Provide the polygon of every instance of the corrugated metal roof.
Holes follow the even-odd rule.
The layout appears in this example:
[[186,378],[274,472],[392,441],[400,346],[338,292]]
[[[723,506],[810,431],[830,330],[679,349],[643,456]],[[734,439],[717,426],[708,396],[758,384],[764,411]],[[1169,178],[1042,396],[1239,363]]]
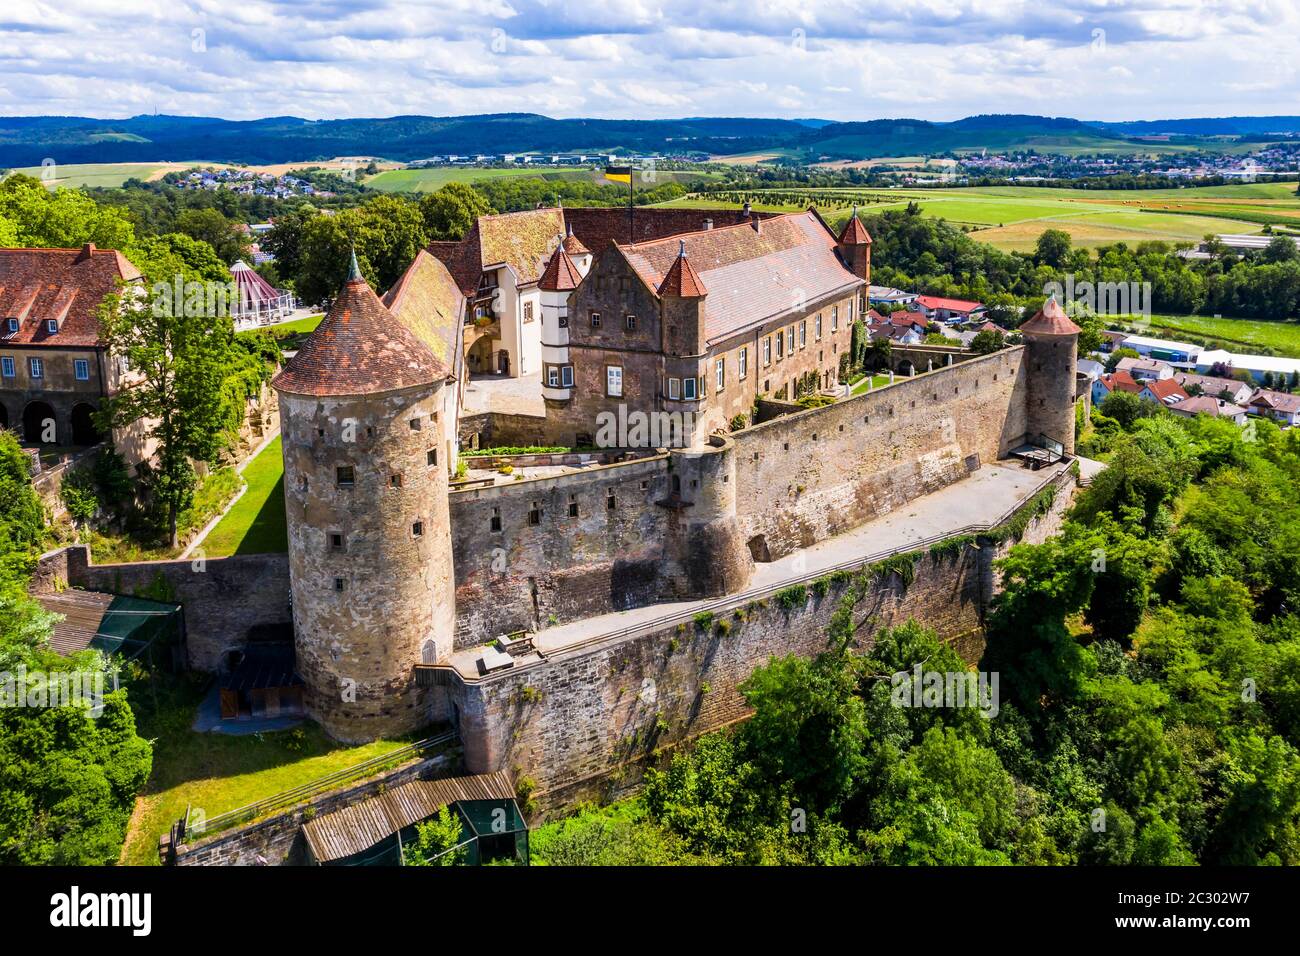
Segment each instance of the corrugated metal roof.
[[513,783],[503,770],[487,774],[408,782],[382,794],[303,823],[303,834],[316,861],[323,863],[348,857],[368,849],[403,829],[432,816],[443,807],[459,801],[512,799],[516,796]]

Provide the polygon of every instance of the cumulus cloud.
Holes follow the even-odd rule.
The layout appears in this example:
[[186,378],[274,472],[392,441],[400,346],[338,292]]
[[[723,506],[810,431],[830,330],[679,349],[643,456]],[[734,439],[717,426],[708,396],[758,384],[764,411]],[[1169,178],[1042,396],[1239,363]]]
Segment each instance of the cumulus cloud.
[[557,116],[650,117],[689,115],[780,115],[862,120],[890,115],[946,120],[977,112],[1034,112],[1102,119],[1292,112],[1300,89],[1300,5],[1293,0],[871,0],[602,0],[315,0],[7,0],[0,18],[0,112],[7,114],[76,114],[109,117],[149,111],[241,118],[285,114],[314,118],[422,113],[537,111]]

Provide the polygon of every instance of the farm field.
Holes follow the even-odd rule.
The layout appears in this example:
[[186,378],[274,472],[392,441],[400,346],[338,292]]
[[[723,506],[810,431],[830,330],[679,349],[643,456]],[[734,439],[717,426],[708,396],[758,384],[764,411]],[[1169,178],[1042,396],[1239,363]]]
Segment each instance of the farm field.
[[[1259,233],[1265,223],[1300,223],[1300,201],[1293,183],[1260,183],[1229,186],[1165,190],[1082,190],[1024,187],[961,187],[938,189],[817,188],[745,192],[756,199],[755,208],[772,211],[793,211],[814,197],[822,214],[834,222],[842,221],[853,203],[865,204],[871,214],[916,201],[923,213],[969,229],[974,237],[1009,252],[1032,250],[1041,232],[1050,227],[1069,232],[1076,246],[1089,248],[1122,241],[1132,243],[1153,240],[1172,242],[1195,242],[1210,233]],[[709,206],[720,205],[703,194],[694,194],[671,204]],[[771,202],[762,202],[764,192],[770,192]]]
[[[52,175],[45,181],[47,188],[76,188],[84,186],[113,188],[121,186],[127,179],[134,178],[145,180],[156,178],[173,168],[180,169],[187,164],[139,163],[117,164],[80,164],[54,165]],[[48,170],[45,166],[16,168],[14,172],[42,179]]]
[[[486,168],[478,167],[437,167],[425,169],[395,169],[379,173],[362,181],[365,186],[385,192],[425,192],[434,191],[451,182],[477,182],[506,177],[519,177],[604,183],[603,170],[589,167],[543,167],[524,167]],[[655,183],[636,182],[637,189],[669,181],[695,181],[720,178],[722,173],[705,171],[657,170]]]
[[1151,328],[1202,340],[1220,342],[1232,351],[1245,352],[1263,347],[1283,356],[1300,358],[1300,322],[1286,321],[1267,321],[1193,315],[1152,315],[1150,323]]

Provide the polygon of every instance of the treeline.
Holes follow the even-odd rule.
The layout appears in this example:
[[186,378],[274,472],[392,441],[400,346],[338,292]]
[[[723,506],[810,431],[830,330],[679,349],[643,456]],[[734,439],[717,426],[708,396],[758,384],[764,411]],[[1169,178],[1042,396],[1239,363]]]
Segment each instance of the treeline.
[[1151,283],[1151,310],[1179,314],[1198,313],[1269,319],[1300,317],[1300,258],[1294,241],[1279,236],[1265,249],[1240,258],[1222,249],[1207,260],[1190,260],[1177,255],[1175,249],[1164,242],[1118,243],[1091,251],[1073,248],[1068,234],[1060,230],[1045,230],[1032,253],[1004,252],[981,242],[945,222],[923,216],[915,203],[905,208],[862,217],[872,237],[873,283],[985,302],[998,322],[1015,324],[1022,308],[1038,306],[1052,282],[1064,286],[1068,274],[1075,283]]
[[[713,733],[650,770],[641,797],[544,826],[530,837],[535,862],[571,864],[696,863],[893,864],[1294,865],[1300,861],[1300,570],[1300,508],[1293,491],[1300,474],[1300,434],[1260,421],[1249,434],[1218,418],[1181,419],[1160,411],[1124,426],[1100,414],[1095,427],[1109,434],[1109,467],[1081,494],[1060,534],[1039,545],[1017,544],[999,564],[1004,586],[987,616],[987,647],[977,669],[998,694],[965,706],[915,693],[913,675],[964,675],[968,666],[933,633],[911,622],[865,639],[872,619],[864,580],[854,581],[840,602],[827,635],[827,650],[813,661],[788,656],[757,670],[740,688],[755,715],[733,733]],[[936,549],[916,561],[947,561],[950,549]],[[910,558],[894,569],[905,587]]]

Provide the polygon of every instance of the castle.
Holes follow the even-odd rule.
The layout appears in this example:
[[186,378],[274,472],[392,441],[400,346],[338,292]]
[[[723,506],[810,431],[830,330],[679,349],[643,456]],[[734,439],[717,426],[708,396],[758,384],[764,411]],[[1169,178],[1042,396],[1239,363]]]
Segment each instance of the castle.
[[[501,217],[484,217],[463,244],[434,244],[381,301],[355,266],[325,319],[273,383],[281,402],[291,592],[297,658],[311,715],[341,741],[363,741],[448,719],[461,729],[471,770],[498,769],[511,747],[494,713],[507,704],[491,690],[496,666],[584,668],[575,649],[597,638],[613,646],[630,635],[584,623],[673,602],[725,601],[774,576],[775,565],[1006,460],[1019,447],[1047,444],[1069,457],[1073,450],[1077,328],[1053,300],[1021,328],[1025,344],[804,411],[790,404],[769,420],[750,421],[756,400],[833,387],[870,279],[870,238],[855,214],[837,235],[815,212],[763,217],[746,211],[640,210],[631,242],[620,210],[545,210],[519,214],[518,242],[503,242]],[[481,295],[487,273],[510,275],[518,318],[534,316],[537,349],[517,340],[519,365],[540,370],[547,438],[565,446],[589,445],[598,416],[615,410],[681,414],[684,428],[655,448],[618,448],[597,465],[513,482],[453,487],[465,356],[476,348],[484,307],[500,294]],[[573,720],[572,706],[594,707],[597,735],[608,741],[623,699],[602,692],[553,702],[555,720]],[[513,682],[512,713],[528,695],[521,678]],[[481,646],[509,633],[508,654]],[[567,643],[547,645],[546,636],[568,627]],[[612,680],[607,659],[591,686]]]

